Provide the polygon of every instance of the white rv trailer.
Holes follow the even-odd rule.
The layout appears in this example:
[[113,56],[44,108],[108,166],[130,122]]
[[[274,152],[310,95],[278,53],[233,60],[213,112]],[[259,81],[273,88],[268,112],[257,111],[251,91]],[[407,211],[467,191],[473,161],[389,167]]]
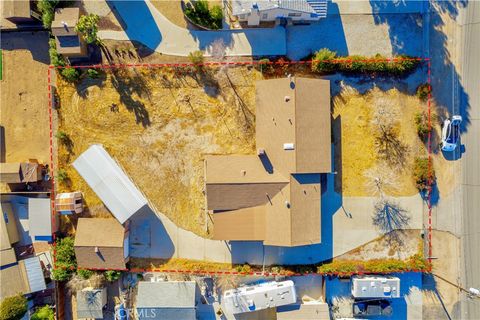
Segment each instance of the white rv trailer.
[[353,276],[351,282],[351,293],[354,298],[400,298],[400,280],[398,277],[384,276],[379,276],[371,275],[369,276]]
[[236,314],[256,311],[296,303],[296,293],[293,281],[287,280],[288,281],[277,282],[273,281],[251,286],[242,287],[225,291],[223,298],[225,308],[229,313]]

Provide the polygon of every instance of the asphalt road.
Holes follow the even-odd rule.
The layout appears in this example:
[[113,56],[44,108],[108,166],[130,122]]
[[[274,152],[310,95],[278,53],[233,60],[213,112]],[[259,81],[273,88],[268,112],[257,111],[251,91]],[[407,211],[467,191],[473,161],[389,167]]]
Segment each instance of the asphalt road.
[[[463,267],[461,278],[462,285],[468,289],[472,287],[480,289],[480,1],[469,1],[467,7],[461,10],[457,20],[460,33],[458,44],[459,61],[461,65],[460,82],[468,97],[468,101],[459,100],[459,108],[468,108],[469,120],[465,132],[462,136],[462,142],[465,146],[465,152],[462,156],[463,173],[462,180],[463,207],[462,220],[463,229],[461,236]],[[472,299],[462,296],[461,319],[480,319],[480,298]]]

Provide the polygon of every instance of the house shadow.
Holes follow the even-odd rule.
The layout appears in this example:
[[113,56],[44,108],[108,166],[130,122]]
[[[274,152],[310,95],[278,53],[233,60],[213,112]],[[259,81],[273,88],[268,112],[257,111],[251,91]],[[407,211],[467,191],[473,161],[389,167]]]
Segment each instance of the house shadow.
[[[155,48],[162,42],[162,35],[145,1],[141,0],[137,1],[107,0],[108,5],[121,25],[128,37],[132,41],[137,41],[149,48],[154,52]],[[149,51],[144,51],[143,54],[145,54]]]
[[170,259],[173,255],[175,251],[174,245],[162,221],[148,205],[145,205],[136,212],[130,219],[130,256],[136,258],[147,258]]
[[287,56],[293,60],[298,60],[312,55],[317,51],[323,48],[327,48],[335,52],[339,55],[348,55],[349,52],[347,44],[341,15],[337,3],[329,1],[327,10],[328,14],[327,17],[309,25],[301,25],[289,26],[286,28],[287,36]]
[[49,36],[48,32],[30,32],[16,32],[2,33],[1,38],[1,49],[6,51],[10,51],[23,49],[27,50],[31,53],[33,60],[37,61],[44,64],[48,65],[50,64],[49,49]]

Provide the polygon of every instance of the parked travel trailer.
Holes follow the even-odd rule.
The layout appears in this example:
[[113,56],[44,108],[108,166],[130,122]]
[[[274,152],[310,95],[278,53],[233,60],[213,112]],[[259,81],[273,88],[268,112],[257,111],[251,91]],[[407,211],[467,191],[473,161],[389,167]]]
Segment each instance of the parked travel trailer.
[[398,277],[384,276],[376,276],[353,276],[351,282],[351,290],[353,298],[400,298],[400,280]]
[[252,286],[247,286],[225,291],[223,298],[225,307],[229,313],[236,314],[256,311],[296,303],[296,291],[293,281],[287,280],[288,281],[276,282],[267,282]]

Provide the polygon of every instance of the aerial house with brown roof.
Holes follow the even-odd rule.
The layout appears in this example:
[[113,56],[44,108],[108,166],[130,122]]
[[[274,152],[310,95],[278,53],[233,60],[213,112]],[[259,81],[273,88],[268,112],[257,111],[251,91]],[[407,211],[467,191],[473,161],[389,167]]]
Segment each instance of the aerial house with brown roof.
[[126,228],[116,220],[111,218],[80,218],[78,221],[74,245],[75,253],[78,266],[81,269],[103,269],[124,270],[129,259],[129,236],[128,227]]
[[321,195],[320,174],[332,172],[331,145],[330,85],[328,80],[289,77],[281,79],[264,80],[257,82],[256,103],[256,137],[257,155],[233,155],[207,156],[205,160],[206,178],[206,196],[208,210],[213,211],[214,229],[214,238],[221,240],[240,240],[263,241],[264,245],[287,246],[296,246],[313,244],[321,242]]
[[57,52],[67,57],[74,58],[79,58],[87,56],[87,46],[81,34],[75,29],[80,17],[80,8],[57,8],[55,11],[55,18],[52,24],[51,29],[52,33],[55,37]]

